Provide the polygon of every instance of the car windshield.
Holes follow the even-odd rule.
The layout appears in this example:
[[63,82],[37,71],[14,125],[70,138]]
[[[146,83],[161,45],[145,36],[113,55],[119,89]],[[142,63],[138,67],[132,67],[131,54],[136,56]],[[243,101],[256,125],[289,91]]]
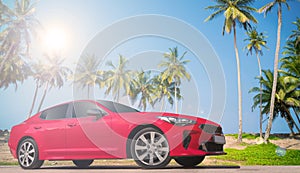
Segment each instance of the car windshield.
[[99,103],[108,109],[113,112],[119,113],[130,112],[139,112],[139,111],[135,109],[125,105],[118,103],[110,101],[98,100],[98,104]]

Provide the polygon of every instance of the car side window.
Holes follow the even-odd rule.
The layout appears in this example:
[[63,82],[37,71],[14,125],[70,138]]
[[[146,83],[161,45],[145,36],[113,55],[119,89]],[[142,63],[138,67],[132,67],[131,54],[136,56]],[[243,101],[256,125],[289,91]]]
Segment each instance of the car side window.
[[72,118],[81,118],[91,116],[93,114],[98,114],[102,116],[106,115],[107,113],[96,105],[95,103],[87,102],[75,102],[74,101],[73,106]]
[[62,119],[66,118],[66,116],[68,108],[68,104],[63,104],[65,105],[60,105],[46,110],[42,112],[41,116],[40,117],[41,119],[50,120]]

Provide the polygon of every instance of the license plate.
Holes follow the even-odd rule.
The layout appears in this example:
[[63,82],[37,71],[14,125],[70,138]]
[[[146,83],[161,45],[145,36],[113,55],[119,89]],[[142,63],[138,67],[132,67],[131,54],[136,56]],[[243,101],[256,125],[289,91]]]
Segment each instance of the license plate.
[[225,144],[226,143],[225,138],[224,136],[214,136],[213,139],[214,137],[214,142],[217,144]]

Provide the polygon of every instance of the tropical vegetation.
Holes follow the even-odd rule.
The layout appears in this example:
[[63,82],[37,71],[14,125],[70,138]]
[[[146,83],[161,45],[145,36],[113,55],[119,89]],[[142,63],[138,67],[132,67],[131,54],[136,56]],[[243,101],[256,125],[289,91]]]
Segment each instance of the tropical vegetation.
[[269,137],[271,129],[274,116],[275,99],[276,93],[276,89],[278,73],[278,65],[280,46],[281,40],[281,36],[282,16],[282,5],[286,5],[289,10],[290,8],[286,0],[273,0],[272,2],[268,3],[264,6],[259,9],[258,12],[262,13],[262,11],[265,15],[265,16],[277,5],[278,7],[277,12],[278,18],[277,37],[276,47],[274,59],[274,72],[272,88],[271,100],[270,107],[270,111],[268,123],[264,140],[267,141]]
[[126,95],[127,94],[129,93],[131,76],[133,73],[131,70],[127,69],[128,60],[124,57],[121,55],[119,55],[119,61],[117,66],[116,66],[111,62],[113,61],[109,61],[105,64],[111,68],[109,71],[105,72],[106,75],[105,80],[106,89],[105,94],[107,95],[111,93],[113,97],[113,100],[119,102],[120,97],[121,95],[121,91],[124,90]]
[[43,75],[43,84],[45,85],[42,98],[37,111],[38,112],[40,111],[48,91],[49,90],[54,87],[61,88],[64,84],[64,82],[71,73],[72,73],[69,67],[65,66],[64,63],[65,59],[57,55],[45,55],[44,60],[43,62],[46,64],[40,64],[40,68],[41,68],[44,70]]
[[174,48],[169,48],[169,52],[164,54],[164,58],[165,58],[159,65],[159,67],[161,67],[165,68],[162,73],[161,75],[162,81],[167,81],[169,85],[170,84],[174,82],[174,94],[175,100],[174,98],[175,104],[175,110],[177,114],[178,112],[178,105],[177,100],[178,100],[177,96],[180,91],[178,89],[181,83],[181,80],[184,79],[190,80],[191,76],[190,75],[187,71],[185,65],[189,62],[191,61],[187,60],[184,60],[184,57],[187,52],[185,52],[179,57],[178,51],[177,47]]
[[[300,92],[299,87],[300,83],[300,79],[290,76],[279,75],[278,76],[277,83],[274,112],[274,117],[273,122],[278,116],[284,118],[289,127],[292,134],[295,135],[294,129],[296,129],[297,133],[300,133],[300,129],[299,128],[300,122],[295,121],[293,116],[291,110],[298,110],[300,107]],[[262,94],[260,92],[260,88],[256,87],[252,88],[251,92],[259,92],[258,94],[254,96],[254,103],[253,108],[260,104],[260,95],[262,95],[262,113],[265,114],[270,114],[270,101],[272,93],[272,89],[273,79],[274,73],[269,70],[263,70],[263,72],[265,77],[260,78],[260,82],[263,87]],[[298,115],[297,117],[298,121],[299,119]]]
[[155,84],[153,78],[151,78],[151,71],[146,72],[142,71],[141,70],[131,82],[130,85],[129,95],[133,103],[136,102],[137,98],[140,97],[138,107],[143,110],[145,111],[147,107],[148,103],[152,106],[154,106],[156,97],[155,94],[156,94],[155,89]]
[[91,87],[95,87],[96,83],[97,85],[98,83],[101,88],[103,84],[103,75],[101,71],[98,68],[101,62],[99,58],[98,58],[94,55],[86,54],[88,55],[84,55],[81,59],[83,59],[77,65],[77,66],[73,79],[74,84],[79,87],[83,88],[87,87],[87,98],[90,98],[90,91]]
[[[91,52],[82,57],[74,72],[67,66],[63,57],[58,54],[44,53],[33,56],[31,52],[32,41],[37,38],[36,32],[42,27],[35,15],[36,3],[30,0],[14,0],[14,4],[8,6],[0,0],[0,87],[3,91],[12,85],[17,89],[24,81],[29,80],[34,83],[32,103],[28,113],[28,118],[36,110],[41,109],[49,91],[53,88],[60,88],[70,81],[82,88],[87,88],[87,98],[91,96],[90,88],[103,89],[106,96],[110,96],[115,101],[119,101],[123,95],[130,98],[133,105],[137,104],[139,109],[144,110],[159,103],[161,111],[168,104],[178,112],[178,102],[184,98],[181,89],[181,85],[184,80],[188,81],[192,78],[188,68],[190,60],[186,57],[187,51],[180,53],[177,47],[170,47],[161,57],[161,61],[156,68],[161,71],[157,74],[150,71],[135,71],[129,68],[129,60],[124,56],[120,54],[116,62],[106,61],[106,68],[99,70],[100,58]],[[249,93],[254,94],[252,109],[259,107],[260,137],[263,137],[263,116],[268,122],[264,137],[264,141],[268,140],[271,130],[273,121],[278,118],[284,119],[293,135],[300,134],[300,31],[300,18],[295,19],[293,23],[296,29],[291,32],[281,53],[281,41],[282,13],[284,5],[290,10],[289,2],[285,0],[274,0],[257,10],[253,5],[254,0],[214,0],[215,4],[206,8],[214,12],[204,20],[209,22],[219,16],[223,16],[224,23],[220,25],[223,34],[233,32],[233,44],[237,73],[238,112],[239,122],[238,136],[237,140],[241,143],[243,129],[242,98],[239,49],[237,43],[241,38],[237,38],[237,29],[242,27],[242,31],[246,31],[247,38],[243,38],[246,44],[247,55],[255,53],[258,62],[259,72],[258,80],[260,86],[254,86]],[[259,25],[254,26],[258,21],[254,16],[254,12],[268,14],[277,6],[277,37],[273,70],[264,69],[260,59],[263,54],[263,48],[267,48],[267,38],[264,33],[256,31]]]
[[[262,71],[260,58],[263,54],[262,47],[267,48],[266,43],[267,43],[265,39],[266,39],[266,36],[262,33],[257,33],[259,32],[255,29],[257,28],[250,28],[246,33],[248,37],[243,41],[247,41],[248,44],[247,44],[245,48],[247,49],[247,56],[250,52],[251,56],[253,51],[254,51],[257,59],[259,71],[259,77],[261,80],[262,76]],[[260,139],[264,138],[263,137],[262,126],[263,122],[262,107],[262,83],[260,83],[260,107],[259,105],[260,111],[260,118],[259,122],[260,130]]]
[[238,141],[242,143],[242,92],[241,85],[240,64],[240,60],[237,45],[236,26],[239,26],[245,28],[243,29],[248,29],[250,26],[250,22],[257,23],[257,19],[250,13],[256,12],[255,8],[251,7],[251,4],[255,1],[253,0],[214,0],[217,4],[213,6],[208,6],[206,9],[215,11],[214,12],[214,13],[209,16],[205,19],[205,21],[209,21],[222,14],[225,16],[223,28],[222,31],[223,36],[225,31],[230,34],[233,29],[235,55],[237,68],[238,93],[238,101],[239,123],[239,130],[238,135],[239,133]]
[[30,45],[32,40],[32,36],[34,36],[39,25],[39,21],[35,18],[34,14],[34,10],[35,4],[28,0],[15,0],[15,3],[13,7],[9,7],[5,5],[1,0],[0,3],[0,12],[1,10],[0,22],[1,30],[0,37],[0,88],[7,88],[10,84],[14,84],[16,88],[19,82],[22,82],[27,79],[30,69],[28,62],[31,58],[30,51]]

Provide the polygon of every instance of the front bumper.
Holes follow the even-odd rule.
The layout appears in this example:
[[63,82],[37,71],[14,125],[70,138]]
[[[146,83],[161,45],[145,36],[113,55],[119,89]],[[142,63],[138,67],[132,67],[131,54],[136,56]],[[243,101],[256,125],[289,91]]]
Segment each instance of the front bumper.
[[170,147],[170,156],[172,157],[189,156],[198,156],[219,155],[225,155],[224,149],[223,147],[226,142],[223,134],[215,134],[217,133],[212,134],[204,132],[199,129],[194,128],[192,129],[186,129],[173,136],[171,140]]

